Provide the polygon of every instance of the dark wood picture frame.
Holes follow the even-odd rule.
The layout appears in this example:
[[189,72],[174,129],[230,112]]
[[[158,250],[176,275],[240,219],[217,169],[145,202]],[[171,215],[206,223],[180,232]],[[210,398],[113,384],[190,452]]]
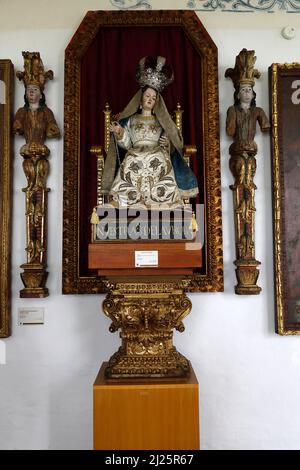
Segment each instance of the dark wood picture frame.
[[290,64],[272,64],[269,70],[270,84],[270,104],[272,120],[272,132],[271,136],[272,150],[273,218],[274,264],[275,310],[275,327],[278,334],[283,335],[300,334],[300,214],[300,143],[299,132],[300,110],[300,62]]
[[64,211],[63,234],[63,294],[83,293],[99,293],[106,292],[106,288],[100,277],[93,275],[88,276],[80,274],[80,218],[89,216],[82,213],[80,201],[80,145],[80,93],[81,61],[87,49],[99,31],[112,26],[121,28],[132,27],[170,26],[181,27],[201,58],[202,76],[202,108],[202,123],[199,124],[203,135],[203,170],[205,226],[204,230],[205,248],[203,255],[205,262],[205,272],[192,274],[189,291],[223,291],[222,228],[220,164],[218,80],[218,72],[217,49],[195,13],[190,11],[165,11],[91,11],[87,13],[66,50],[65,57],[65,108],[64,131]]
[[10,310],[11,296],[11,260],[10,256],[11,252],[11,235],[12,183],[12,165],[13,157],[12,134],[11,130],[13,113],[13,97],[14,85],[13,74],[13,65],[11,61],[7,59],[0,59],[0,98],[4,98],[4,103],[0,100],[0,232],[1,236],[0,249],[0,337],[8,337],[11,333],[11,326],[10,322],[11,314]]

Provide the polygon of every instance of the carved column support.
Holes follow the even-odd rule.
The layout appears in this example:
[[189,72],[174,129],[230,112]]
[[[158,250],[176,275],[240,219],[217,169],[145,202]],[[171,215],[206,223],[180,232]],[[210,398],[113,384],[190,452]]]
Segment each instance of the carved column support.
[[182,115],[184,111],[181,108],[181,107],[180,103],[177,103],[177,106],[175,111],[174,112],[175,122],[176,126],[180,132],[181,136],[182,134]]
[[23,165],[24,172],[27,179],[27,186],[21,190],[25,193],[25,204],[26,208],[25,212],[26,222],[26,244],[27,262],[21,265],[24,271],[21,275],[24,287],[20,292],[20,297],[40,298],[49,296],[48,288],[45,286],[48,275],[46,270],[47,228],[47,200],[50,189],[46,187],[46,180],[49,170],[49,163],[47,159],[50,150],[45,146],[37,146],[31,145],[29,148],[27,145],[25,153],[21,148],[21,154],[24,158]]
[[261,288],[256,284],[259,274],[258,267],[261,263],[255,259],[255,236],[254,232],[255,222],[255,193],[256,187],[253,180],[256,169],[255,151],[246,151],[238,153],[231,152],[230,168],[235,180],[234,184],[229,187],[233,192],[234,219],[235,233],[236,259],[234,263],[236,266],[236,275],[238,283],[235,287],[235,294],[260,294]]
[[118,351],[110,358],[106,373],[107,378],[174,378],[187,377],[190,372],[189,361],[177,351],[173,344],[173,328],[180,332],[184,331],[183,319],[190,313],[192,305],[182,289],[163,289],[162,284],[129,284],[123,283],[113,284],[107,283],[109,292],[103,303],[103,311],[112,321],[109,330],[113,332],[121,330],[120,335],[122,343]]
[[91,155],[95,155],[97,160],[97,205],[103,205],[104,201],[104,198],[102,192],[102,180],[104,168],[104,158],[101,146],[94,146],[89,149],[91,150],[90,151]]
[[104,114],[104,148],[106,153],[108,152],[110,140],[110,129],[109,129],[111,118],[111,112],[110,105],[107,103],[106,102],[105,109],[103,112]]

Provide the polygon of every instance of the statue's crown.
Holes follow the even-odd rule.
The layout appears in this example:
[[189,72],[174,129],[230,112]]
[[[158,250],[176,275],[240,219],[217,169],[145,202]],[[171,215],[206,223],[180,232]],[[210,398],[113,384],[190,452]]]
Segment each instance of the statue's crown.
[[258,70],[254,68],[256,60],[255,51],[251,50],[248,50],[244,48],[240,52],[236,57],[235,66],[234,68],[228,68],[225,73],[225,77],[228,77],[232,79],[235,89],[237,89],[242,85],[249,85],[253,87],[255,84],[255,78],[259,78],[261,74]]
[[140,60],[137,69],[136,77],[138,82],[141,87],[148,86],[154,89],[159,92],[162,92],[163,89],[173,81],[174,77],[173,71],[171,67],[166,63],[166,59],[161,56],[146,56]]
[[29,85],[36,85],[43,91],[45,84],[46,80],[50,79],[51,81],[53,78],[53,72],[50,70],[45,72],[42,60],[41,60],[39,52],[33,52],[23,51],[22,53],[24,60],[24,71],[17,71],[16,76],[24,82],[25,88]]

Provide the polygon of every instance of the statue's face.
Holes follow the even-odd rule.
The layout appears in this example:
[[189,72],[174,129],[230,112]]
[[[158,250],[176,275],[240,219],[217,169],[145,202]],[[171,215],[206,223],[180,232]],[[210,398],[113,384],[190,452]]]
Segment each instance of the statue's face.
[[157,93],[156,91],[151,88],[147,88],[144,92],[142,98],[142,108],[145,110],[151,111],[154,107],[156,101]]
[[28,85],[26,89],[26,96],[28,100],[29,103],[32,104],[38,103],[41,97],[41,93],[40,88],[36,85]]
[[249,85],[242,85],[240,88],[238,96],[241,102],[241,103],[250,104],[254,96],[253,90],[251,86]]

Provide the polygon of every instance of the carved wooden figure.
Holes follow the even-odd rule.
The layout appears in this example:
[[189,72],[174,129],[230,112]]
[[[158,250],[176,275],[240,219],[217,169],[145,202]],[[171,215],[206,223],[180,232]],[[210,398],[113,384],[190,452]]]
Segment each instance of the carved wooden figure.
[[256,132],[256,125],[258,121],[262,132],[269,131],[270,125],[265,113],[262,108],[257,107],[255,102],[256,94],[253,89],[255,78],[260,78],[260,72],[254,66],[256,60],[255,51],[250,51],[243,49],[236,58],[235,67],[226,70],[225,77],[231,77],[235,88],[234,97],[234,105],[228,108],[226,126],[227,134],[232,137],[234,141],[229,148],[230,157],[229,166],[234,178],[234,184],[229,187],[233,191],[236,249],[236,274],[238,283],[235,289],[236,294],[260,294],[261,288],[256,284],[259,273],[258,268],[260,262],[255,259],[255,241],[254,237],[255,215],[255,203],[254,198],[256,187],[253,180],[256,172],[256,163],[257,145],[254,139]]
[[50,153],[49,149],[44,143],[47,138],[60,137],[60,132],[52,112],[45,104],[44,86],[47,79],[52,79],[54,73],[50,70],[45,72],[39,52],[23,52],[24,62],[24,71],[17,72],[17,77],[24,82],[25,90],[25,105],[17,111],[14,121],[13,130],[15,134],[23,135],[26,142],[20,149],[20,153],[23,158],[23,168],[27,181],[27,186],[21,191],[25,192],[26,204],[26,242],[27,262],[20,267],[25,270],[21,275],[25,288],[20,291],[20,297],[46,297],[49,293],[45,285],[48,274],[46,270],[47,229],[47,193],[51,190],[47,187],[46,182],[49,171],[49,163],[47,159]]

